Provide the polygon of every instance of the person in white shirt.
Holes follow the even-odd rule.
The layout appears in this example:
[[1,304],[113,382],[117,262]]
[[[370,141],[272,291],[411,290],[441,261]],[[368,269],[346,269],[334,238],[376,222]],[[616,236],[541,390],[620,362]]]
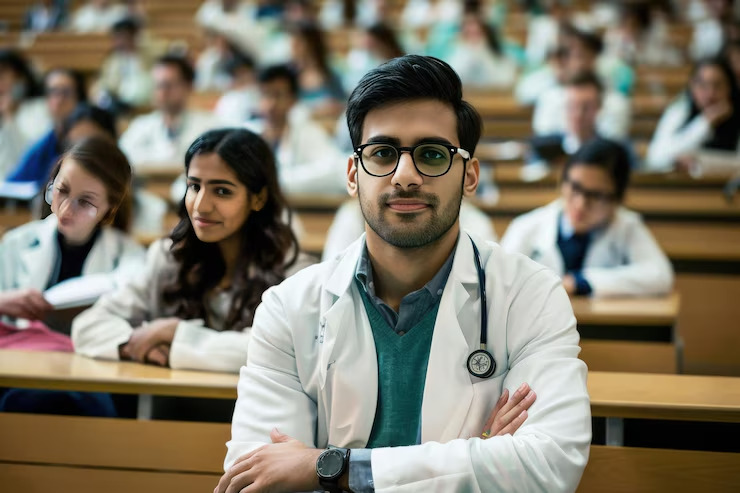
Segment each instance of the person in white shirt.
[[224,69],[231,79],[230,88],[219,98],[214,109],[214,113],[217,118],[226,124],[233,125],[241,125],[252,118],[258,112],[259,92],[257,82],[255,62],[250,56],[233,51],[230,57],[226,62]]
[[150,164],[157,165],[171,165],[179,169],[189,146],[204,131],[220,126],[218,120],[208,112],[187,109],[188,99],[192,91],[194,72],[189,62],[178,56],[168,55],[158,59],[152,69],[152,78],[154,82],[153,105],[156,111],[135,118],[120,138],[119,145],[129,159],[134,169]]
[[284,221],[285,202],[278,186],[273,155],[264,141],[255,134],[243,129],[218,129],[206,132],[195,140],[184,158],[188,189],[180,211],[180,220],[167,239],[160,240],[150,245],[145,266],[138,277],[102,298],[91,308],[75,318],[72,328],[72,339],[76,352],[95,358],[132,360],[171,368],[234,372],[244,363],[250,339],[250,326],[264,290],[275,284],[300,267],[297,263],[298,245],[289,223]]
[[643,222],[639,215],[622,207],[630,173],[628,154],[618,142],[597,138],[585,143],[566,163],[562,173],[561,199],[516,218],[509,226],[502,240],[502,246],[511,251],[522,253],[551,269],[560,276],[567,292],[572,295],[592,295],[596,297],[619,296],[646,296],[666,294],[672,289],[673,271],[669,261]]
[[127,16],[128,12],[125,6],[112,0],[89,0],[86,4],[78,8],[73,14],[70,25],[71,30],[79,33],[100,32],[106,32],[112,27],[114,23],[122,19]]
[[111,28],[112,50],[103,63],[98,81],[94,90],[96,100],[100,106],[115,112],[133,107],[140,107],[150,102],[152,92],[151,61],[145,50],[139,44],[139,26],[137,21],[131,18],[126,18],[116,22]]
[[445,58],[460,76],[464,87],[479,89],[507,89],[513,86],[518,72],[516,63],[505,56],[501,42],[495,28],[489,25],[476,13],[466,13],[462,20],[460,31],[451,51]]
[[646,159],[646,168],[653,171],[670,171],[676,169],[690,172],[698,157],[703,153],[711,152],[717,156],[724,155],[727,159],[737,161],[740,139],[740,93],[732,71],[727,61],[721,58],[705,59],[696,64],[691,75],[688,89],[667,108],[661,117],[649,146]]
[[460,229],[459,212],[462,197],[475,195],[480,165],[474,154],[481,133],[481,116],[463,98],[459,78],[446,62],[430,57],[407,55],[387,62],[364,76],[349,98],[347,116],[355,153],[346,160],[346,187],[359,202],[366,222],[365,233],[337,258],[307,268],[267,291],[255,315],[246,366],[242,368],[224,470],[215,493],[246,491],[355,491],[370,492],[575,491],[586,463],[592,434],[585,365],[578,357],[578,332],[569,299],[556,276],[543,266]]
[[543,64],[551,53],[557,48],[560,28],[560,24],[566,21],[568,17],[569,9],[566,1],[560,0],[548,0],[545,4],[545,14],[532,16],[528,21],[526,46],[525,51],[528,64],[532,67],[537,67]]
[[285,193],[306,193],[311,194],[342,193],[345,189],[340,170],[341,154],[328,134],[319,124],[310,119],[308,110],[298,103],[299,88],[296,73],[285,64],[264,68],[258,77],[260,95],[259,108],[260,118],[246,123],[247,128],[259,133],[274,150],[278,165],[278,174],[281,187]]
[[397,38],[396,33],[388,24],[378,23],[367,27],[357,39],[357,46],[350,50],[346,57],[342,80],[345,91],[351,91],[365,74],[382,63],[398,56],[402,56],[404,52]]
[[4,180],[6,176],[16,165],[29,147],[51,129],[52,123],[47,104],[43,98],[41,89],[27,61],[18,53],[12,50],[0,50],[0,180]]
[[53,31],[63,28],[67,19],[67,9],[66,2],[59,0],[40,0],[35,2],[27,11],[24,17],[23,27],[23,31],[38,32]]
[[[597,67],[597,59],[603,45],[597,36],[576,30],[572,30],[569,38],[569,42],[565,50],[562,74],[564,80],[582,72],[595,71],[601,75],[601,71]],[[565,104],[564,89],[561,82],[540,94],[536,101],[533,116],[533,129],[535,134],[539,135],[563,132],[566,127],[564,106]],[[630,100],[618,91],[611,89],[607,89],[604,94],[602,107],[597,124],[600,134],[607,137],[623,140],[628,136],[631,119]],[[611,88],[608,79],[604,79],[604,85]]]
[[726,40],[726,24],[732,22],[734,16],[732,0],[704,0],[707,17],[697,22],[694,26],[694,30],[689,48],[689,52],[693,60],[697,61],[709,57],[713,57],[719,55]]

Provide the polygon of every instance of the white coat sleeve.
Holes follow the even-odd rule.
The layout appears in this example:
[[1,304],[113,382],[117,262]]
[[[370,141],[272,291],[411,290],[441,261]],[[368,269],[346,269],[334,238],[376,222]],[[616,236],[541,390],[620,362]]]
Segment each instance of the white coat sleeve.
[[628,139],[631,122],[631,105],[630,101],[627,97],[620,93],[614,91],[606,94],[604,100],[604,104],[597,121],[597,127],[602,136],[622,141]]
[[147,153],[150,147],[150,130],[143,119],[137,118],[131,122],[129,126],[119,139],[119,146],[128,159],[134,169],[139,163],[147,161]]
[[346,181],[346,162],[332,140],[326,132],[314,122],[296,123],[297,126],[303,125],[300,136],[296,141],[291,143],[292,163],[282,163],[279,175],[282,190],[289,194],[344,193]]
[[[265,291],[261,305],[256,310],[248,352],[248,364],[241,368],[238,386],[238,397],[232,422],[232,438],[227,444],[227,453],[224,466],[226,471],[241,456],[264,444],[272,428],[277,427],[282,432],[297,439],[311,447],[315,447],[315,432],[318,412],[316,402],[305,392],[301,382],[292,333],[278,286]],[[318,307],[306,307],[306,313]]]
[[228,330],[220,332],[203,326],[202,320],[185,320],[178,324],[170,350],[169,359],[169,364],[172,369],[189,369],[236,373],[246,362],[251,329],[246,327],[241,331]]
[[596,297],[621,296],[645,296],[666,294],[671,291],[673,284],[673,271],[671,263],[643,222],[639,220],[632,224],[626,238],[625,264],[617,267],[593,268],[585,268],[582,272],[583,276],[589,283],[592,289],[592,295]]
[[129,340],[135,327],[157,316],[153,309],[151,292],[160,268],[162,253],[158,250],[162,248],[161,242],[155,242],[149,249],[145,266],[139,276],[133,278],[114,291],[99,298],[93,306],[76,317],[73,322],[71,336],[75,351],[89,357],[119,360],[119,346]]
[[694,152],[701,148],[703,142],[711,137],[713,130],[707,119],[700,115],[696,116],[691,122],[684,126],[687,115],[685,108],[680,107],[680,102],[669,106],[660,119],[654,135],[649,145],[645,162],[646,168],[651,171],[672,171],[677,157]]
[[501,241],[501,245],[506,251],[520,253],[528,256],[531,252],[530,238],[533,236],[528,234],[524,223],[519,218],[515,218],[507,228]]
[[579,350],[575,318],[568,298],[557,276],[545,270],[538,270],[523,282],[521,289],[512,293],[507,319],[509,370],[503,385],[512,392],[526,381],[537,394],[537,400],[529,411],[527,419],[514,435],[497,436],[486,440],[480,438],[456,439],[446,443],[429,442],[416,446],[373,449],[371,462],[376,493],[431,491],[462,491],[473,492],[518,491],[566,492],[576,490],[587,461],[591,437],[590,405],[586,387],[587,367],[578,357]]

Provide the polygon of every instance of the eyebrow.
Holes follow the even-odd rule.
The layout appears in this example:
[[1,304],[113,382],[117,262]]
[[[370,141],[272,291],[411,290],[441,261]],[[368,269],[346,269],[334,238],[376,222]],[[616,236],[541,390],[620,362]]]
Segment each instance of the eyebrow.
[[[429,136],[427,137],[422,137],[415,140],[413,145],[417,145],[425,143],[431,143],[447,145],[454,147],[457,147],[448,140],[442,137],[436,136]],[[368,139],[368,144],[375,144],[382,143],[400,146],[400,139],[394,137],[382,135],[378,135]]]
[[[209,185],[228,185],[233,187],[237,187],[237,185],[229,180],[219,179],[212,180],[208,180],[206,183]],[[186,180],[197,183],[201,183],[202,181],[201,179],[196,177],[188,176]]]

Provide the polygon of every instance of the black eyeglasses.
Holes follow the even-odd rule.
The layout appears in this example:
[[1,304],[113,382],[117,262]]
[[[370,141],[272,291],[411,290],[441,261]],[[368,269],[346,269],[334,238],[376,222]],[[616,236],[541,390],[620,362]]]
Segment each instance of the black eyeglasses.
[[569,186],[569,196],[582,196],[587,204],[591,204],[599,206],[606,206],[612,203],[617,199],[616,194],[600,191],[590,190],[582,186],[578,181],[566,180],[563,182]]
[[408,152],[417,171],[422,175],[429,177],[437,177],[446,174],[451,167],[455,154],[459,154],[465,161],[470,159],[470,153],[464,149],[440,143],[421,143],[411,147],[401,147],[386,143],[369,143],[355,147],[355,155],[359,160],[364,170],[370,175],[377,177],[383,177],[393,174],[397,168],[400,161],[400,157],[403,152]]

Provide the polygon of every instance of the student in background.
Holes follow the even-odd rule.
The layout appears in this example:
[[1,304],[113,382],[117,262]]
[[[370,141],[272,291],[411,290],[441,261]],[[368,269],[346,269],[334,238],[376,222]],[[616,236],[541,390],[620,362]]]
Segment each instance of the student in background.
[[358,38],[358,45],[347,54],[343,80],[345,90],[351,91],[364,74],[384,62],[396,57],[402,56],[404,52],[393,29],[386,24],[378,23],[364,29],[363,33]]
[[124,18],[127,14],[127,10],[125,6],[113,0],[89,0],[86,4],[78,8],[73,15],[70,26],[71,30],[79,33],[100,32],[104,32],[111,28],[116,22]]
[[42,220],[29,223],[6,233],[0,245],[0,315],[16,319],[40,320],[53,308],[43,298],[42,291],[68,279],[95,274],[108,274],[111,288],[128,280],[143,264],[144,250],[127,235],[131,216],[131,169],[125,157],[110,138],[90,137],[79,142],[63,155],[51,175],[45,195],[53,214]]
[[737,159],[740,136],[740,93],[730,65],[724,59],[713,58],[698,62],[692,72],[687,90],[667,107],[660,119],[648,149],[646,160],[646,167],[653,171],[690,170],[699,153],[709,151],[725,155],[731,159]]
[[111,28],[112,50],[103,63],[100,73],[100,77],[94,90],[95,98],[99,105],[116,113],[128,111],[132,108],[143,106],[150,101],[152,89],[152,82],[150,72],[151,60],[149,56],[139,44],[139,37],[140,27],[137,20],[130,18],[126,18],[116,22]]
[[23,31],[37,32],[54,31],[62,28],[66,22],[67,14],[66,0],[40,0],[35,2],[26,12],[23,23]]
[[706,17],[695,23],[692,37],[689,48],[689,52],[693,60],[698,61],[710,57],[714,57],[720,54],[723,46],[729,40],[727,34],[727,29],[734,19],[733,4],[733,0],[703,0]]
[[586,142],[566,163],[562,175],[561,198],[550,204],[516,218],[508,228],[501,245],[508,250],[522,253],[550,268],[560,275],[566,291],[572,295],[617,296],[645,296],[665,294],[672,289],[673,275],[671,264],[637,213],[628,210],[622,206],[629,179],[630,169],[627,153],[621,145],[613,141],[599,138]]
[[246,130],[220,129],[206,132],[191,145],[185,157],[188,189],[180,208],[180,221],[169,237],[150,246],[145,267],[139,277],[112,293],[103,297],[91,308],[77,317],[73,323],[72,338],[76,351],[90,357],[118,360],[125,359],[175,368],[236,372],[244,363],[249,342],[252,317],[264,290],[278,283],[297,268],[296,261],[298,246],[289,224],[282,219],[285,203],[278,185],[274,160],[270,149],[260,137]]
[[345,189],[340,168],[342,157],[329,135],[319,124],[311,120],[305,107],[299,103],[299,84],[294,71],[289,66],[279,65],[265,68],[258,76],[258,82],[260,94],[259,111],[261,118],[247,123],[247,128],[260,134],[274,151],[276,156],[280,186],[287,193],[342,193]]
[[256,66],[254,61],[250,56],[234,51],[225,63],[224,68],[230,79],[230,86],[228,91],[224,92],[217,102],[214,111],[215,116],[225,124],[234,125],[240,125],[251,119],[258,110],[259,93],[257,81]]
[[517,77],[517,68],[516,63],[505,55],[501,40],[495,28],[489,25],[476,13],[466,13],[462,21],[461,29],[450,53],[445,57],[461,78],[464,87],[468,87],[480,89],[507,89],[512,87]]
[[79,104],[86,102],[87,98],[85,82],[82,74],[74,70],[68,69],[54,69],[47,74],[44,82],[47,106],[53,123],[53,128],[44,136],[33,144],[23,156],[17,166],[7,177],[7,181],[36,181],[40,188],[47,179],[52,168],[58,159],[63,150],[64,132],[65,122]]
[[335,74],[330,66],[328,53],[323,32],[315,24],[303,22],[291,28],[291,63],[298,75],[299,91],[299,100],[309,108],[314,115],[337,115],[346,101],[346,97],[339,77]]
[[153,102],[154,112],[134,118],[120,139],[119,145],[130,161],[134,169],[149,164],[161,165],[166,164],[179,167],[190,144],[202,133],[218,126],[218,121],[211,113],[188,109],[188,100],[193,88],[194,70],[188,61],[178,56],[167,55],[158,59],[152,69],[152,76],[154,83]]
[[20,53],[10,50],[0,50],[0,180],[4,180],[7,174],[19,161],[25,151],[48,131],[51,125],[48,109],[45,101],[41,98],[42,92],[28,63]]

